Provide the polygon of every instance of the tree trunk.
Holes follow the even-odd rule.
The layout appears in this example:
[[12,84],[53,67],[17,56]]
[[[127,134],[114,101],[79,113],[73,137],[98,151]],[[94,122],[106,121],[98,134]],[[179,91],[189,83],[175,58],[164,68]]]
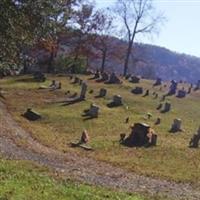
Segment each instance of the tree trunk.
[[125,60],[124,67],[124,71],[123,75],[126,76],[127,75],[129,60],[132,48],[133,42],[134,41],[130,41],[128,47]]
[[48,67],[47,72],[50,73],[54,73],[55,71],[55,67],[53,66],[54,56],[54,51],[51,51],[50,57],[48,63]]
[[102,58],[101,69],[101,73],[103,73],[105,68],[105,64],[107,51],[106,50],[102,52]]

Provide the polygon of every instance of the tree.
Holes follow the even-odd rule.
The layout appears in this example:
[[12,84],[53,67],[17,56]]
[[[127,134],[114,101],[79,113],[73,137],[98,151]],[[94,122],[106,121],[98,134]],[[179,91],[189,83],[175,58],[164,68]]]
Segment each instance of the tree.
[[72,11],[73,6],[76,2],[76,0],[25,0],[1,0],[0,3],[0,62],[9,62],[16,63],[20,64],[25,56],[27,49],[32,45],[45,38],[55,39],[56,34],[63,28],[65,28]]
[[125,76],[127,73],[129,62],[130,56],[135,40],[136,36],[140,34],[150,34],[156,31],[157,31],[158,26],[163,20],[163,16],[160,14],[157,15],[153,6],[152,1],[153,0],[117,0],[115,11],[119,16],[119,20],[121,20],[123,25],[123,29],[124,27],[126,31],[127,45],[127,47],[124,64],[124,70],[123,75]]
[[80,55],[82,56],[86,56],[87,57],[91,52],[91,45],[92,35],[91,35],[93,31],[96,27],[95,20],[94,21],[95,16],[94,7],[92,4],[87,4],[83,3],[74,13],[74,15],[71,21],[72,25],[73,26],[71,26],[73,30],[70,37],[70,38],[74,37],[73,38],[71,46],[73,46],[71,54],[74,58],[74,62],[75,64]]
[[114,27],[112,21],[113,23],[113,19],[112,17],[101,10],[99,11],[97,11],[95,18],[96,27],[95,32],[93,45],[101,54],[101,72],[104,72],[107,56],[114,54],[113,49],[113,44],[111,34],[113,30]]

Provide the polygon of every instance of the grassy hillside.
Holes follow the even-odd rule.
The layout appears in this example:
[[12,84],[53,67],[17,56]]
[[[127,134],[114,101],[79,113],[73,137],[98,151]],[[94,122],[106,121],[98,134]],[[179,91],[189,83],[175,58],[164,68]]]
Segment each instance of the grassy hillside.
[[97,187],[93,187],[88,185],[84,185],[70,182],[69,181],[61,180],[50,177],[51,173],[47,169],[36,166],[31,163],[27,162],[17,161],[7,161],[0,158],[0,200],[24,200],[28,199],[35,200],[72,200],[92,200],[90,199],[98,200],[102,199],[117,200],[148,200],[146,198],[136,195],[119,192]]
[[[199,149],[192,149],[188,148],[189,140],[196,131],[199,126],[200,112],[200,92],[195,92],[183,99],[179,99],[173,96],[166,99],[172,103],[172,110],[168,113],[160,113],[156,108],[160,102],[160,98],[162,94],[166,93],[167,89],[163,87],[161,92],[159,88],[152,88],[153,82],[148,80],[143,80],[138,84],[134,84],[124,81],[122,85],[106,85],[102,83],[97,83],[92,80],[88,80],[89,76],[79,76],[83,79],[87,80],[89,90],[93,89],[94,93],[87,93],[86,101],[81,102],[67,106],[57,102],[66,98],[65,93],[68,89],[72,93],[80,91],[80,86],[72,83],[67,77],[55,77],[49,76],[44,85],[48,86],[53,78],[62,82],[62,90],[58,91],[38,90],[38,87],[43,84],[34,82],[31,77],[27,76],[22,77],[10,78],[0,80],[0,85],[6,92],[6,103],[10,111],[18,122],[31,133],[34,138],[46,145],[61,151],[75,151],[82,155],[109,162],[140,174],[159,177],[177,181],[187,181],[197,183],[200,181],[200,164]],[[119,137],[120,133],[130,133],[130,125],[136,122],[144,122],[150,124],[155,130],[158,135],[158,145],[153,148],[130,148],[119,145]],[[84,129],[88,130],[90,138],[90,145],[94,148],[94,152],[86,152],[81,149],[70,147],[69,143],[80,139],[81,133]],[[98,119],[86,120],[82,117],[83,110],[88,108],[92,102],[100,106],[100,114]],[[30,122],[20,116],[28,107],[32,107],[44,117],[40,120],[35,122]],[[134,95],[129,91],[136,86],[141,86],[146,89],[149,89],[151,95],[155,90],[159,95],[158,99],[154,99],[152,95],[145,97],[138,95]],[[174,118],[182,118],[183,124],[184,132],[173,134],[168,132]],[[124,105],[116,108],[108,108],[107,105],[115,94],[119,94],[123,97]],[[104,98],[95,98],[98,92],[101,87],[107,88],[109,94]],[[162,123],[157,126],[153,125],[157,117],[161,117]],[[145,116],[148,111],[154,116],[148,121]],[[125,124],[126,117],[130,117],[130,124]],[[22,141],[18,141],[22,145],[27,145]]]

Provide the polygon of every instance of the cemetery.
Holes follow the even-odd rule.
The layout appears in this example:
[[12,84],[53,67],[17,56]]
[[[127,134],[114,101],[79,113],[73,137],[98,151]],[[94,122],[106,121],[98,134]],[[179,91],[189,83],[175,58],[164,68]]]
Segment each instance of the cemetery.
[[[127,80],[123,80],[123,84],[105,84],[103,81],[97,82],[93,74],[89,75],[63,76],[49,75],[45,75],[46,79],[45,82],[41,82],[31,81],[32,77],[28,76],[2,79],[0,82],[8,110],[21,126],[28,130],[37,141],[45,145],[51,146],[59,151],[76,152],[99,160],[103,160],[143,174],[151,174],[158,175],[158,173],[165,177],[178,180],[191,180],[191,177],[195,172],[196,165],[191,165],[191,172],[186,174],[184,165],[191,161],[191,155],[200,163],[198,152],[198,148],[199,134],[194,134],[199,126],[199,121],[194,119],[200,119],[199,103],[200,91],[193,91],[184,98],[177,98],[176,95],[166,95],[172,87],[175,82],[165,82],[166,85],[161,92],[159,87],[151,87],[155,81],[141,79],[136,87],[143,88],[146,97],[129,92],[133,89],[133,84]],[[83,130],[89,133],[90,138],[87,143],[81,144],[83,148],[71,148],[71,143],[80,141],[80,137]],[[175,173],[171,173],[171,168],[176,165],[180,165],[179,170],[183,172],[184,176],[180,177]],[[59,89],[53,90],[37,90],[42,85],[48,88],[54,87],[58,82],[63,86]],[[177,93],[184,87],[186,91],[191,85],[180,82],[177,87]],[[160,103],[160,98],[154,99],[155,93],[161,97],[165,94],[165,99]],[[123,140],[119,143],[119,135],[124,133]],[[150,159],[154,160],[155,157],[162,161],[149,162]],[[190,147],[195,147],[196,151],[191,152],[188,143]],[[94,151],[87,155],[87,149],[91,149]],[[143,117],[147,113],[151,113],[150,117]],[[149,137],[148,130],[153,130]],[[138,171],[138,167],[142,164],[143,167]],[[169,133],[170,129],[176,135]],[[145,170],[151,166],[151,171]],[[165,171],[161,172],[163,167],[165,167]],[[146,151],[144,147],[150,147]],[[78,80],[82,80],[80,85]],[[167,159],[162,156],[167,155]],[[182,124],[179,118],[183,120]],[[140,149],[134,149],[135,146]],[[126,155],[135,155],[130,157]],[[200,176],[196,177],[200,180]],[[140,158],[142,154],[143,159]]]

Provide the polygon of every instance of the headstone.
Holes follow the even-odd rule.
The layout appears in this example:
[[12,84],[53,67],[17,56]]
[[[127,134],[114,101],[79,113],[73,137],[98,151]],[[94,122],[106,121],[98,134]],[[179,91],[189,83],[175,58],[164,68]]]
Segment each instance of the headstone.
[[98,116],[99,111],[99,107],[97,105],[93,104],[91,104],[90,109],[89,108],[86,112],[85,110],[85,116],[89,116],[93,118],[97,118]]
[[108,80],[109,81],[107,81],[104,83],[111,84],[120,84],[121,83],[121,79],[120,81],[119,77],[117,77],[117,75],[113,72],[110,76]]
[[105,88],[101,88],[99,92],[99,97],[103,97],[106,96],[107,90]]
[[29,120],[34,121],[40,119],[41,119],[41,115],[35,111],[34,111],[30,108],[26,109],[28,110],[22,115]]
[[89,141],[89,135],[87,131],[85,129],[82,133],[80,141],[81,144],[86,143],[90,142]]
[[162,84],[162,79],[161,78],[157,78],[155,84],[154,82],[153,86],[158,86]]
[[103,72],[102,74],[101,72],[101,77],[96,80],[96,82],[104,82],[108,80],[109,79],[109,75],[105,72]]
[[172,95],[176,94],[177,87],[178,83],[176,81],[172,80],[171,83],[168,94],[166,95]]
[[186,91],[182,89],[183,90],[178,90],[178,92],[177,97],[180,98],[184,98],[186,95]]
[[155,125],[159,125],[161,122],[161,118],[158,117],[156,120]]
[[153,129],[148,125],[143,123],[136,123],[130,128],[132,129],[130,134],[127,138],[123,139],[122,145],[123,144],[131,147],[134,146],[140,146],[138,147],[144,146],[146,147],[155,146],[157,141],[157,136]]
[[123,105],[122,98],[120,95],[114,95],[113,98],[112,102],[108,104],[108,107],[114,107]]
[[148,88],[143,96],[144,97],[149,96],[149,91]]
[[189,87],[188,90],[187,94],[190,94],[192,90],[192,87]]
[[129,78],[129,82],[134,83],[139,83],[140,82],[140,78],[136,76],[132,76]]
[[200,80],[198,80],[198,81],[195,88],[194,87],[194,91],[199,90],[200,88]]
[[173,133],[175,132],[182,131],[181,126],[182,122],[181,119],[174,119],[173,123],[171,127],[170,132],[174,132]]
[[114,95],[113,97],[113,101],[114,105],[119,106],[123,104],[122,101],[122,97],[119,95]]
[[169,112],[171,109],[171,104],[168,102],[167,101],[164,105],[164,109],[160,112],[166,113],[164,112]]
[[194,134],[189,143],[189,147],[192,148],[198,148],[200,139],[200,126],[196,134]]
[[85,99],[86,94],[87,90],[87,85],[84,81],[82,84],[80,96],[80,99]]
[[93,78],[91,79],[97,79],[101,78],[101,74],[99,70],[97,69],[95,73]]
[[141,87],[135,87],[131,92],[134,94],[142,94],[143,92],[143,88]]
[[54,80],[52,80],[52,82],[49,86],[49,88],[53,90],[60,89],[61,89],[62,85],[61,82],[58,82]]

